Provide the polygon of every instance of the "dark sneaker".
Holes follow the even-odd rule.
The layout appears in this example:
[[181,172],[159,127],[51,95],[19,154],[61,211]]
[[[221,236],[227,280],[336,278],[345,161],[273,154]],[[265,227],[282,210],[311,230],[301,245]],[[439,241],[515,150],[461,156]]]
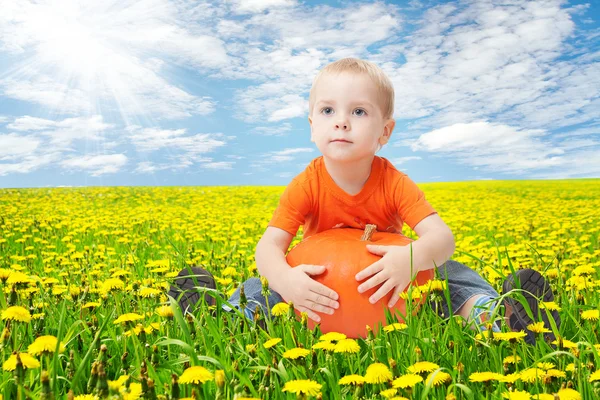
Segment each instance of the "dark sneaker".
[[207,305],[215,305],[216,301],[213,296],[209,295],[204,289],[216,289],[216,283],[211,273],[204,269],[199,267],[187,267],[180,271],[178,275],[175,279],[169,290],[168,295],[178,301],[183,314],[187,312],[192,313],[197,305],[200,302],[202,294]]
[[[545,328],[552,330],[552,326],[549,320],[547,313],[554,319],[557,328],[560,328],[561,321],[557,311],[551,311],[541,308],[539,302],[549,302],[554,301],[554,294],[549,284],[540,273],[532,269],[521,269],[510,275],[504,282],[502,288],[504,294],[514,289],[523,289],[518,292],[524,296],[535,319],[530,318],[521,302],[510,297],[505,297],[506,315],[509,316],[509,325],[513,331],[518,331],[522,330],[527,333],[526,342],[530,344],[535,344],[535,337],[534,333],[528,330],[527,326],[535,322],[543,321]],[[552,331],[551,332],[543,334],[546,340],[551,342],[557,339]]]

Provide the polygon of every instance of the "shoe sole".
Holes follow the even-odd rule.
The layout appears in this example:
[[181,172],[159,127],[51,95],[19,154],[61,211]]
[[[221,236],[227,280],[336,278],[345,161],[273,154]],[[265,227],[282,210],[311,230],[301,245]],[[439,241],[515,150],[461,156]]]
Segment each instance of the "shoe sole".
[[[180,271],[178,275],[174,280],[168,292],[169,296],[177,300],[183,313],[191,312],[201,299],[202,289],[216,289],[216,283],[211,273],[204,269],[199,267],[189,267]],[[216,301],[213,297],[204,292],[204,299],[207,305],[215,305]]]
[[[510,318],[511,327],[514,330],[522,330],[527,333],[526,342],[530,344],[535,344],[535,336],[533,332],[527,330],[527,326],[535,322],[539,321],[540,315],[544,324],[547,329],[552,329],[546,310],[540,308],[538,298],[544,302],[550,302],[554,301],[554,295],[550,286],[540,273],[531,269],[525,269],[514,272],[518,276],[523,292],[518,292],[524,296],[533,315],[536,319],[530,318],[526,311],[525,306],[520,302],[508,297],[504,298],[512,308],[513,313]],[[509,278],[503,283],[503,292],[506,293],[516,287],[514,281]],[[561,321],[557,311],[549,311],[555,322],[559,330]],[[544,333],[544,338],[550,342],[556,340],[554,333]]]

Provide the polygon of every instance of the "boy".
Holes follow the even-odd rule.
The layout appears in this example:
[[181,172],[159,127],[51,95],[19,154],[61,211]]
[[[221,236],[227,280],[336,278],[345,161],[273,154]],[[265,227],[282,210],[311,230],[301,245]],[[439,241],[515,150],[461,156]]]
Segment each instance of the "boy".
[[[485,322],[496,305],[497,292],[473,270],[450,259],[456,248],[452,232],[427,201],[422,191],[404,174],[395,169],[389,161],[374,154],[390,140],[396,121],[392,118],[394,107],[394,88],[385,73],[373,63],[352,58],[347,58],[327,65],[314,79],[309,98],[309,120],[312,141],[322,153],[300,174],[294,178],[281,197],[279,205],[256,247],[256,263],[259,273],[267,279],[271,290],[268,302],[271,306],[282,301],[293,302],[294,307],[316,322],[320,321],[319,313],[333,314],[339,306],[338,294],[310,277],[325,272],[325,266],[302,265],[292,269],[286,262],[286,252],[300,225],[304,226],[304,238],[325,230],[346,227],[364,229],[365,224],[376,224],[378,230],[401,234],[403,223],[408,224],[420,238],[412,243],[413,265],[417,271],[438,267],[441,278],[447,279],[453,311],[485,329]],[[368,245],[367,250],[383,258],[356,274],[359,292],[378,288],[369,300],[374,304],[392,291],[388,306],[392,307],[410,281],[410,246],[382,246]],[[537,271],[521,270],[516,272],[534,317],[538,315],[538,297],[548,302],[553,300],[552,290]],[[189,270],[182,270],[169,294],[175,298],[188,291],[179,301],[184,310],[201,297],[194,289]],[[248,301],[247,316],[251,318],[259,305],[268,313],[259,278],[251,278],[243,284]],[[526,326],[533,322],[521,305],[507,297],[505,306],[507,322],[513,330],[526,330]],[[203,285],[214,287],[214,281],[207,271],[196,267],[192,272],[204,279]],[[517,287],[512,276],[502,285],[505,292]],[[228,301],[239,308],[239,288]],[[547,328],[551,328],[545,312],[540,312]],[[534,343],[533,333],[528,332],[527,342]],[[559,326],[558,314],[554,312],[553,318]],[[494,323],[491,330],[499,331],[499,326]],[[447,303],[443,315],[449,316]]]

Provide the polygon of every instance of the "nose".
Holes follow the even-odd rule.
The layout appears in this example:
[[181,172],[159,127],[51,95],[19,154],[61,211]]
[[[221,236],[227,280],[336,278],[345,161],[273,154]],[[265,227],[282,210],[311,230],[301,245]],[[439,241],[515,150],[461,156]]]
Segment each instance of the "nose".
[[346,130],[349,128],[349,124],[344,116],[336,122],[335,127],[337,129],[341,129]]

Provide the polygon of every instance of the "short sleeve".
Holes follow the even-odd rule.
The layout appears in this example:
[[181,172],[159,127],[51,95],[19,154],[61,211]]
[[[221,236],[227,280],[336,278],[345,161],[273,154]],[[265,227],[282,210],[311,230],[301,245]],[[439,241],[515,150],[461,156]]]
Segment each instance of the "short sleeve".
[[268,225],[282,229],[295,236],[300,226],[305,223],[305,218],[310,212],[310,199],[304,189],[295,178],[286,188],[280,198],[279,203]]
[[399,181],[395,191],[395,202],[400,218],[412,229],[427,216],[437,213],[426,199],[424,194],[412,180],[404,174]]

